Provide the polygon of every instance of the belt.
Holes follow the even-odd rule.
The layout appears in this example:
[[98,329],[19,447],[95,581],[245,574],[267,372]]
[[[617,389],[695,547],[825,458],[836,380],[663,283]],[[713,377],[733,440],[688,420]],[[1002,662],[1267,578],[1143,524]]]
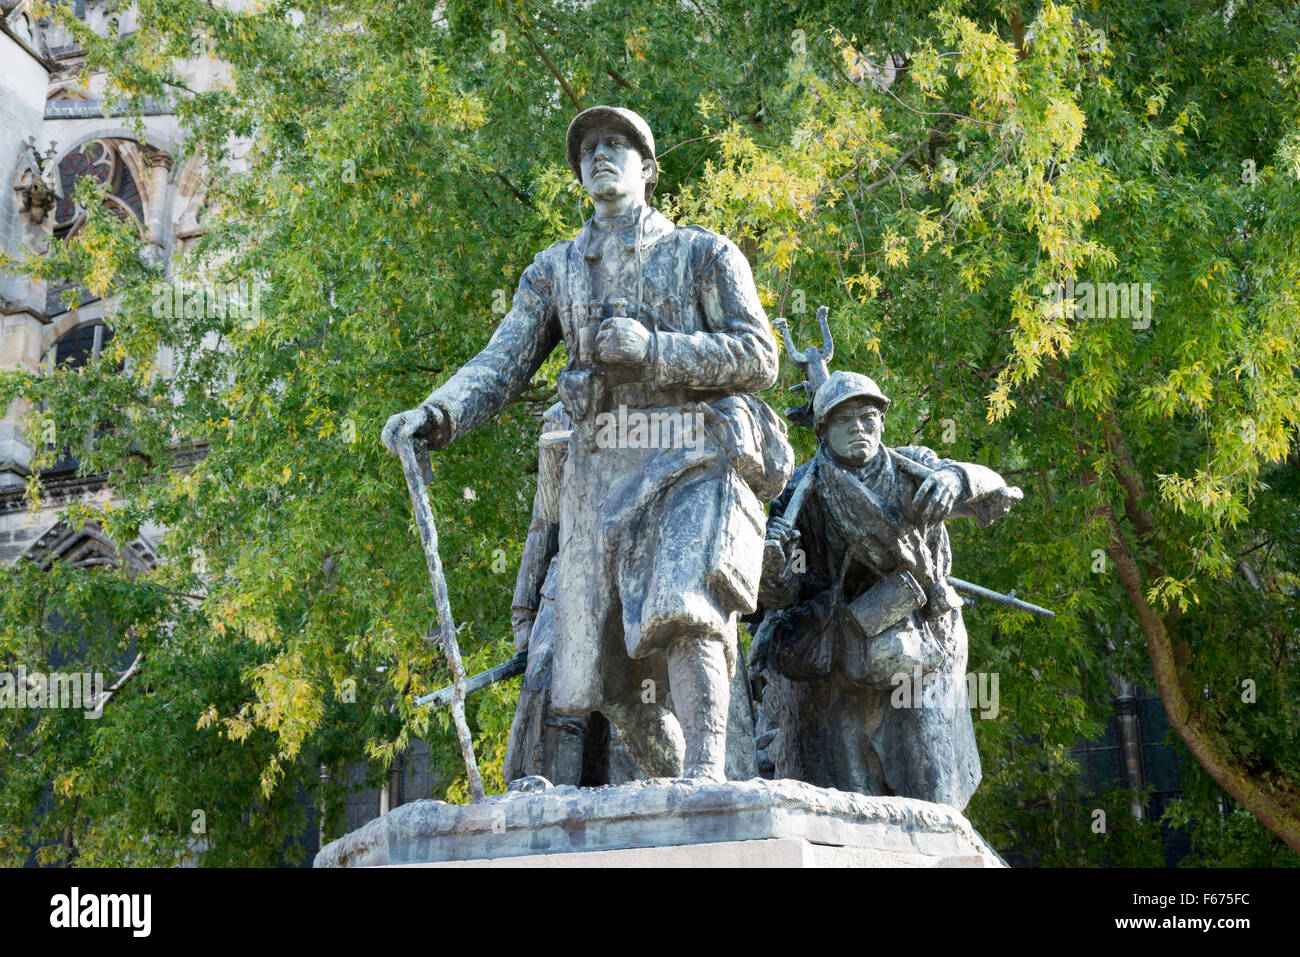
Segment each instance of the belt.
[[622,383],[609,386],[602,403],[602,411],[616,411],[619,406],[641,410],[678,408],[694,402],[706,402],[722,397],[715,393],[684,388],[661,389],[644,383]]

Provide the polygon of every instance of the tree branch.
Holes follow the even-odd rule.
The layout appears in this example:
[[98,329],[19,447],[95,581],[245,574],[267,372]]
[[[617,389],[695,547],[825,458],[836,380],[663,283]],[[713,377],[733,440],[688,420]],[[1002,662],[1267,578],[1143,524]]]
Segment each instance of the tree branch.
[[[1146,489],[1118,420],[1113,411],[1109,411],[1102,417],[1107,447],[1117,462],[1115,474],[1125,494],[1125,512],[1137,533],[1139,542],[1154,557],[1143,562],[1143,570],[1149,578],[1165,577],[1165,554],[1159,538],[1154,517],[1144,504],[1147,496]],[[1188,643],[1176,633],[1173,637],[1176,662],[1184,671],[1190,667],[1192,654]],[[1172,624],[1182,617],[1176,607],[1168,612]]]
[[608,75],[620,86],[629,90],[634,89],[633,84],[624,77],[619,72],[607,64],[605,68]]
[[[1154,557],[1139,562],[1125,538],[1122,520],[1108,503],[1101,508],[1111,530],[1107,550],[1146,641],[1153,677],[1171,727],[1211,778],[1287,845],[1300,854],[1300,811],[1292,797],[1275,795],[1255,781],[1250,771],[1224,752],[1205,730],[1202,711],[1192,705],[1198,695],[1191,671],[1191,646],[1173,627],[1177,609],[1171,610],[1167,621],[1148,603],[1144,589],[1143,570],[1154,576],[1164,576],[1163,560],[1154,517],[1144,505],[1145,487],[1114,411],[1102,415],[1106,444],[1116,463],[1115,474],[1125,496],[1125,516],[1137,535],[1139,545]],[[1085,482],[1096,482],[1097,476],[1085,468]]]
[[520,191],[505,175],[496,169],[488,171],[500,180],[522,204],[531,207],[533,204],[531,199]]
[[583,107],[581,102],[544,49],[532,36],[521,16],[516,14],[514,18],[519,25],[525,37],[553,75],[577,110],[582,111]]

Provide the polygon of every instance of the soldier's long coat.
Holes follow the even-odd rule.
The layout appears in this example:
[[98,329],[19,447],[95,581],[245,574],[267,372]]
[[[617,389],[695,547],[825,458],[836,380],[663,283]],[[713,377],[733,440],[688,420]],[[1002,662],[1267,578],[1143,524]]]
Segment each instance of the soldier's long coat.
[[457,438],[490,419],[519,394],[561,340],[574,367],[592,292],[588,256],[620,255],[619,288],[605,291],[606,304],[617,295],[630,301],[626,311],[654,333],[648,365],[612,376],[603,409],[677,411],[702,424],[698,441],[666,448],[588,447],[575,435],[570,441],[561,492],[553,704],[560,713],[581,713],[644,693],[644,681],[665,679],[659,653],[678,635],[719,638],[734,646],[737,615],[755,609],[764,533],[763,502],[775,496],[788,478],[794,461],[780,422],[753,394],[774,384],[778,353],[743,254],[726,238],[699,227],[678,227],[649,208],[633,227],[597,237],[597,225],[590,220],[575,239],[562,241],[539,253],[523,275],[510,310],[486,347],[426,400],[445,411]]

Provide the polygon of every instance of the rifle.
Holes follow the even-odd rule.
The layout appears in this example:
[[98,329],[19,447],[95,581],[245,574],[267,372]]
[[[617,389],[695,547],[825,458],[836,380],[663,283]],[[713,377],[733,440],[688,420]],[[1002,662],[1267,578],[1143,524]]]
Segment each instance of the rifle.
[[[506,662],[466,679],[463,694],[467,695],[499,682],[521,675],[526,671],[528,656],[526,651],[517,654]],[[455,689],[454,685],[435,691],[416,699],[415,704],[419,706],[439,707],[451,704]]]

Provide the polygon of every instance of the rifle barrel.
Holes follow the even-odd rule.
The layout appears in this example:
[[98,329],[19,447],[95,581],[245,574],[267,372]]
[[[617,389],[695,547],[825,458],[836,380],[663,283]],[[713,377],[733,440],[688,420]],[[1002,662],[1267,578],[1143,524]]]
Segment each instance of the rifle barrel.
[[[527,662],[527,652],[520,652],[507,662],[467,678],[465,682],[465,692],[466,696],[499,681],[508,679],[525,673]],[[415,704],[419,707],[437,707],[450,705],[454,688],[450,686],[435,691],[416,699]]]
[[1049,609],[1003,594],[973,583],[949,576],[948,581],[957,591],[1017,609],[1022,610],[1041,617],[1054,618],[1056,614]]

